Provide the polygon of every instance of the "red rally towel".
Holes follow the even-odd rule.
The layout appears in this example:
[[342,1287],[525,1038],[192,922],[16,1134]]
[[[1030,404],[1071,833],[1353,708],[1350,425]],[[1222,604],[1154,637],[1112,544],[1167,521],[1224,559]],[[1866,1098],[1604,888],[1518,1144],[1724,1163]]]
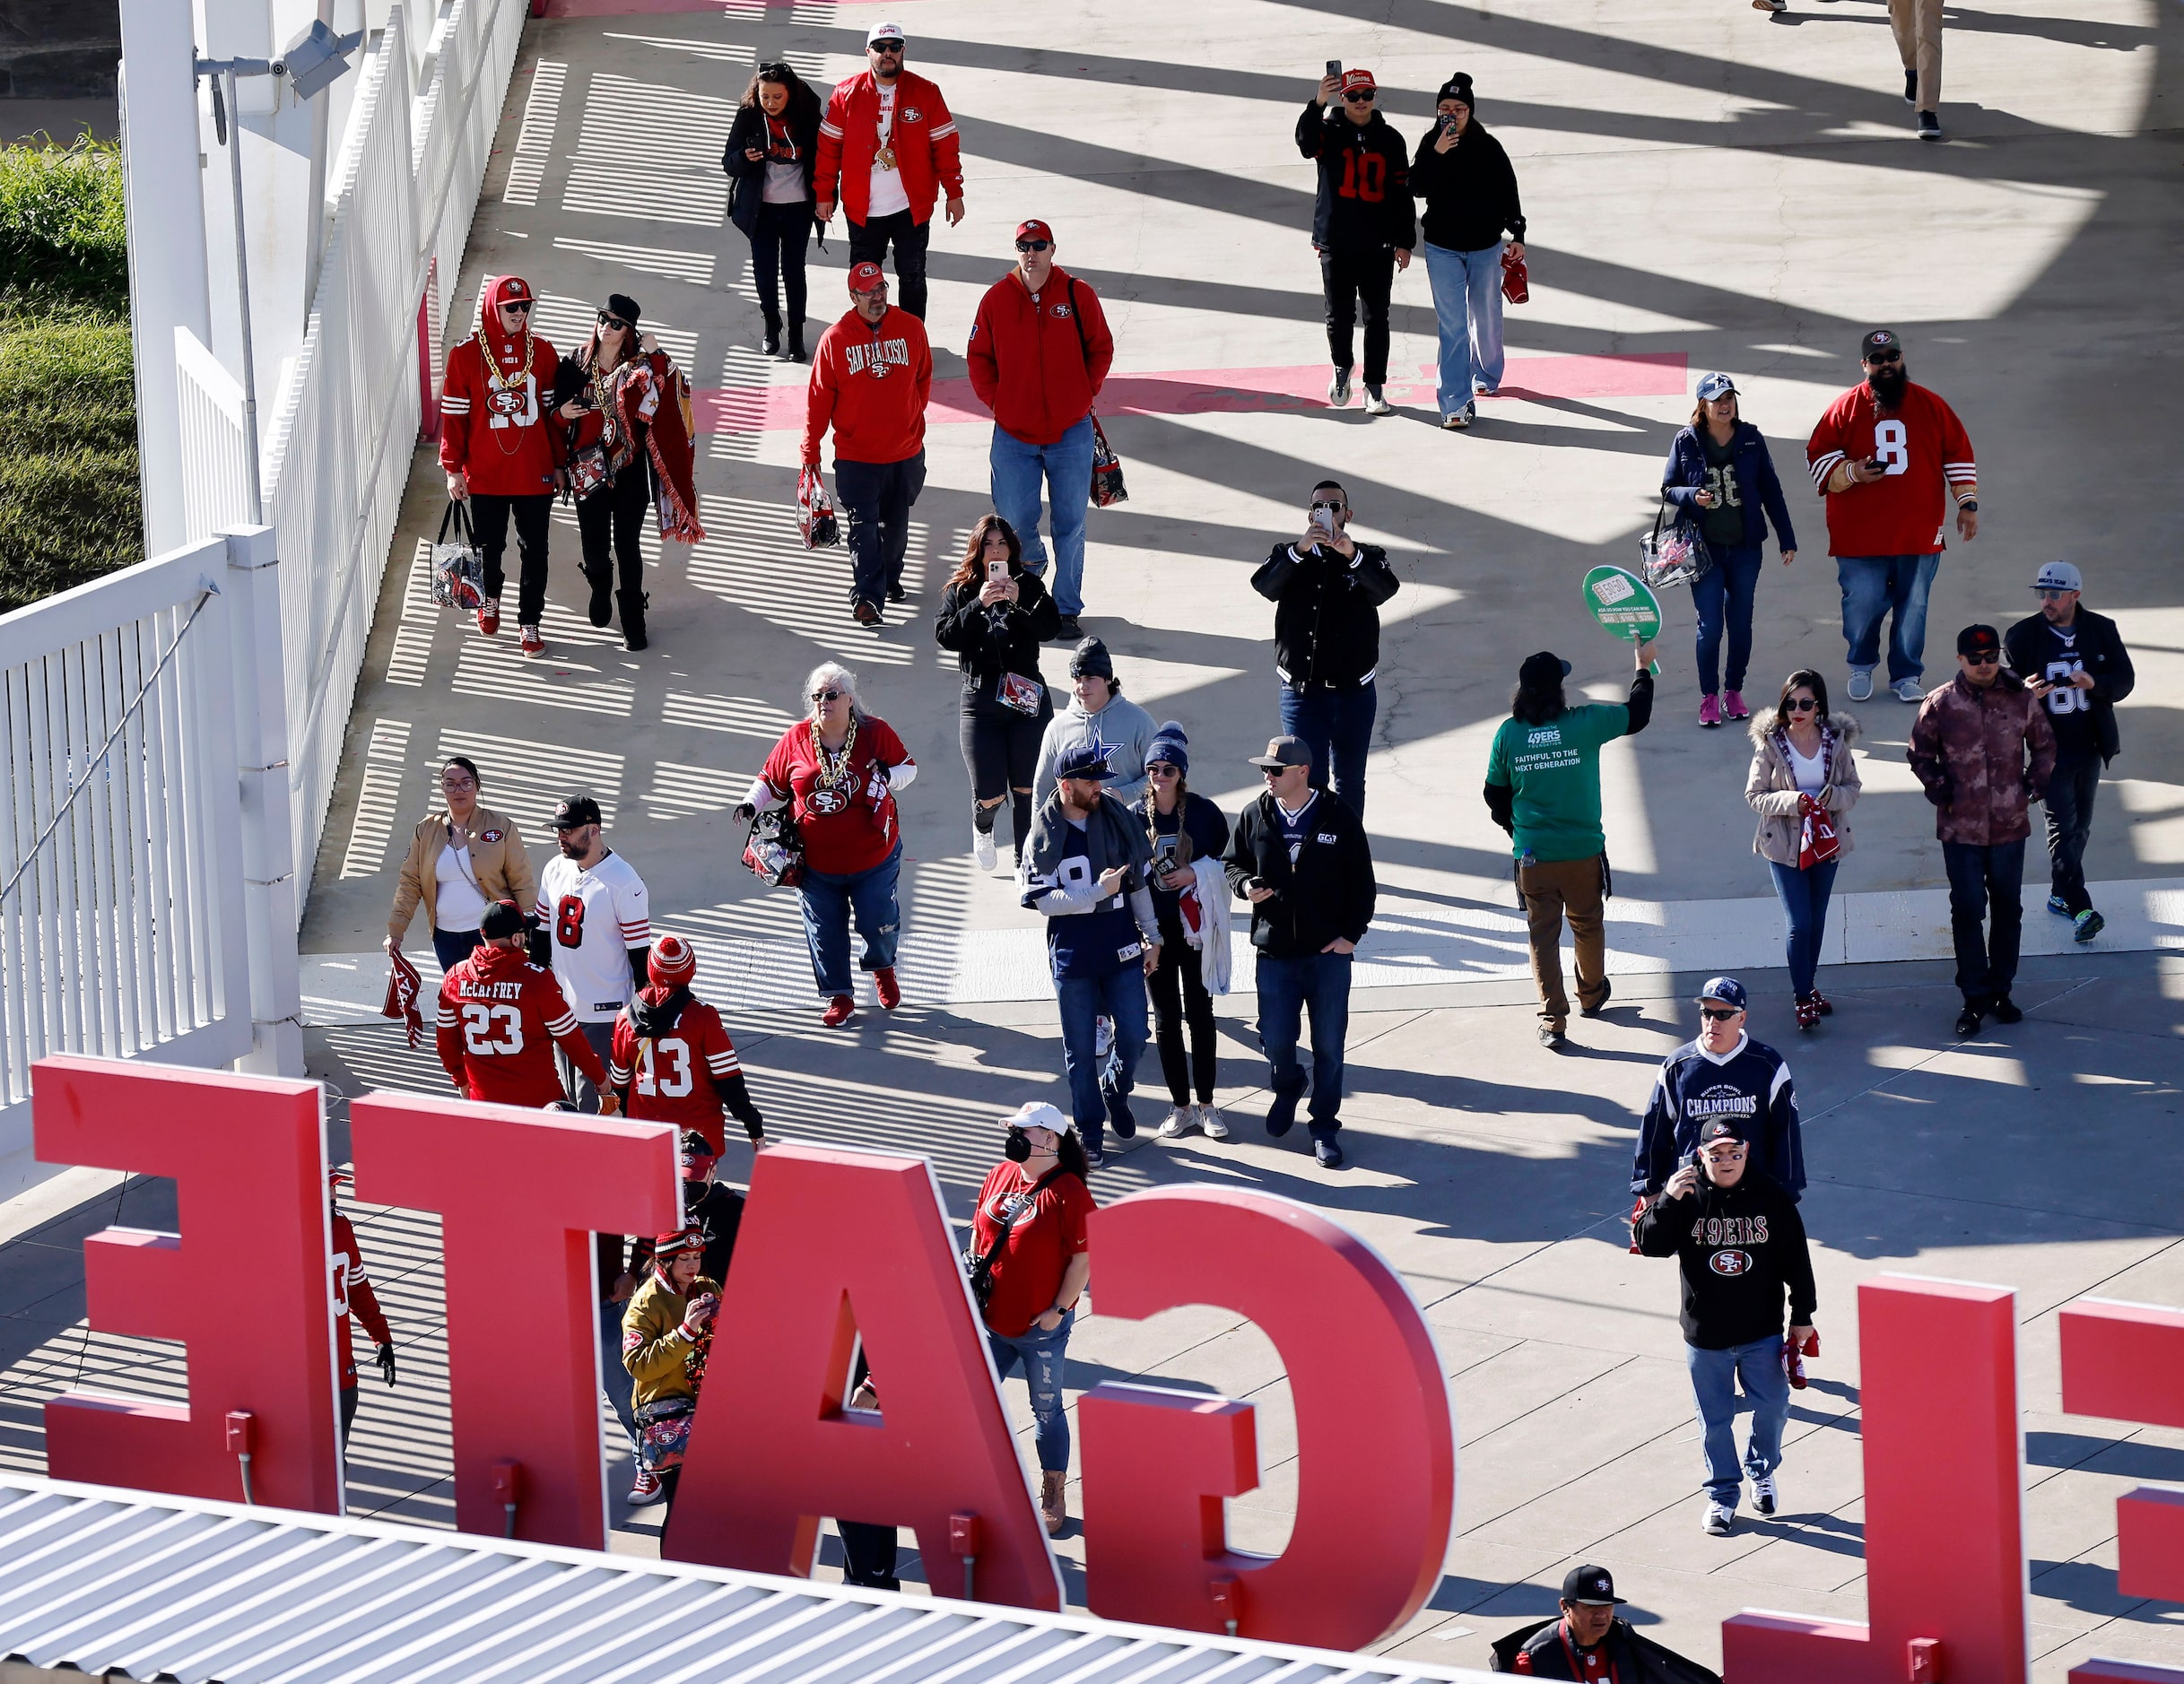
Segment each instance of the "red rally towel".
[[389,1019],[405,1020],[409,1046],[413,1050],[421,1045],[424,1025],[421,1011],[417,1003],[422,991],[422,977],[415,966],[398,950],[392,954],[390,973],[381,1014]]

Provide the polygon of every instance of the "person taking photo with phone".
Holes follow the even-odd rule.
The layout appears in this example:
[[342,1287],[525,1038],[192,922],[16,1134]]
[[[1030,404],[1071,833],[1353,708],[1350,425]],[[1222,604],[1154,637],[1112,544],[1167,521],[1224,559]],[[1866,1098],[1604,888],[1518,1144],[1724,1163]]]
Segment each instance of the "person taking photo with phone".
[[1301,154],[1318,166],[1311,239],[1322,273],[1327,336],[1333,369],[1327,390],[1328,404],[1340,409],[1350,404],[1355,357],[1353,330],[1361,308],[1364,317],[1363,376],[1367,412],[1379,416],[1394,412],[1384,394],[1390,340],[1390,303],[1394,273],[1409,266],[1416,232],[1403,141],[1376,109],[1377,83],[1370,70],[1345,70],[1333,61],[1296,122],[1295,139]]
[[1436,121],[1419,142],[1409,169],[1409,192],[1425,202],[1423,218],[1423,254],[1432,292],[1439,341],[1438,406],[1444,429],[1465,430],[1475,420],[1475,398],[1498,392],[1505,371],[1502,285],[1505,256],[1521,263],[1527,228],[1514,169],[1502,143],[1478,121],[1472,77],[1458,72],[1436,94]]

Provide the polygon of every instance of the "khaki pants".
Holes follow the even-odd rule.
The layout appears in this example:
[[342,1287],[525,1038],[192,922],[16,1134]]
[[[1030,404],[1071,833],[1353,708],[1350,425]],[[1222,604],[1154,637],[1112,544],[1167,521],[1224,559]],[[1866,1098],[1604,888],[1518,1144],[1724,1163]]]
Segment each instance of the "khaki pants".
[[1889,0],[1890,19],[1903,68],[1918,71],[1917,110],[1938,113],[1941,93],[1942,65],[1943,0]]
[[1580,860],[1521,864],[1517,876],[1527,910],[1532,968],[1542,1003],[1539,1016],[1558,1032],[1565,1028],[1570,1008],[1564,989],[1560,952],[1562,929],[1565,916],[1575,942],[1578,991],[1581,1007],[1595,1009],[1605,1000],[1602,857],[1596,855]]

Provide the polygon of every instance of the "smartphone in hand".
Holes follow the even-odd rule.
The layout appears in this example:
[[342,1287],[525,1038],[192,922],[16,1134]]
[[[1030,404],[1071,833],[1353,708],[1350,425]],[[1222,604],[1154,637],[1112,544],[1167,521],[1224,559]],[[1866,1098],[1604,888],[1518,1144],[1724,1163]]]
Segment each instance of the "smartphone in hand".
[[1325,75],[1329,76],[1339,76],[1342,73],[1343,67],[1341,62],[1337,59],[1331,59],[1325,62]]

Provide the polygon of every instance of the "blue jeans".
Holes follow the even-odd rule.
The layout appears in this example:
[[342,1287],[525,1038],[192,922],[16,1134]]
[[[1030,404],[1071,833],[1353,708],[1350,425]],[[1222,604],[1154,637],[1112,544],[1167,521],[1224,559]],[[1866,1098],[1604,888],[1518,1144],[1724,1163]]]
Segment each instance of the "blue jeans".
[[2025,839],[1985,846],[1943,841],[1942,851],[1949,884],[1949,900],[1958,986],[1966,1003],[1984,1007],[2010,994],[2018,964],[2022,919],[2022,885]]
[[629,1438],[633,1455],[638,1439],[638,1428],[633,1411],[633,1379],[622,1360],[622,1316],[627,1303],[606,1300],[600,1303],[600,1337],[602,1384],[609,1402]]
[[1753,602],[1763,560],[1760,546],[1713,547],[1714,565],[1691,586],[1696,618],[1696,661],[1703,695],[1715,695],[1724,687],[1718,681],[1718,665],[1726,622],[1727,649],[1726,689],[1740,692],[1746,675],[1752,647]]
[[431,933],[434,951],[443,974],[470,956],[483,939],[477,931],[449,931],[435,927]]
[[1802,1000],[1815,991],[1816,968],[1823,935],[1827,908],[1839,861],[1831,860],[1805,869],[1768,862],[1785,916],[1787,960],[1796,997]]
[[1474,251],[1457,251],[1424,242],[1423,250],[1434,305],[1439,343],[1438,406],[1444,420],[1472,402],[1475,387],[1492,393],[1499,388],[1505,369],[1501,291],[1503,242]]
[[901,915],[897,891],[902,846],[899,843],[883,862],[860,872],[840,874],[806,869],[800,888],[800,907],[818,994],[825,998],[853,993],[849,964],[849,929],[852,914],[865,946],[858,966],[866,972],[894,967],[900,936]]
[[1051,594],[1062,616],[1081,614],[1085,527],[1094,447],[1092,421],[1089,413],[1052,445],[1038,446],[1021,441],[996,424],[989,450],[990,488],[995,509],[1016,531],[1025,568],[1042,573],[1048,562],[1039,527],[1042,479],[1049,498],[1056,565]]
[[1088,1150],[1102,1150],[1108,1102],[1101,1083],[1096,1021],[1099,1015],[1109,1015],[1114,1025],[1118,1067],[1115,1092],[1118,1102],[1126,1103],[1133,1089],[1135,1072],[1147,1042],[1146,996],[1142,965],[1135,959],[1101,976],[1056,979],[1066,1071],[1070,1088],[1073,1119]]
[[1301,737],[1313,752],[1311,786],[1323,791],[1330,788],[1361,820],[1364,814],[1367,758],[1377,711],[1377,686],[1371,681],[1354,690],[1336,690],[1318,689],[1301,692],[1284,684],[1280,688],[1280,716],[1283,733]]
[[[1781,1334],[1717,1351],[1686,1345],[1687,1364],[1703,1431],[1703,1458],[1708,1494],[1714,1502],[1736,1507],[1743,1477],[1759,1478],[1776,1470],[1781,1463],[1781,1441],[1788,1408],[1789,1385],[1781,1364]],[[1753,1405],[1748,1445],[1740,1468],[1733,1434],[1737,1382]]]
[[1296,1056],[1304,1009],[1310,1008],[1312,1063],[1310,1073],[1309,1131],[1315,1139],[1331,1139],[1338,1133],[1353,959],[1352,955],[1325,952],[1301,958],[1277,958],[1260,952],[1256,960],[1259,1036],[1270,1063],[1272,1086],[1278,1094],[1301,1095],[1309,1079]]
[[1034,1419],[1035,1446],[1042,1471],[1066,1471],[1072,1439],[1065,1407],[1063,1380],[1066,1350],[1075,1313],[1072,1308],[1051,1332],[1040,1330],[1035,1323],[1024,1334],[1010,1337],[988,1330],[987,1336],[997,1376],[1005,1381],[1020,1358],[1024,1368]]
[[1880,625],[1893,609],[1887,664],[1889,684],[1921,675],[1928,595],[1942,557],[1937,553],[1921,556],[1836,557],[1841,596],[1842,631],[1849,647],[1848,661],[1852,668],[1869,669],[1878,664]]

